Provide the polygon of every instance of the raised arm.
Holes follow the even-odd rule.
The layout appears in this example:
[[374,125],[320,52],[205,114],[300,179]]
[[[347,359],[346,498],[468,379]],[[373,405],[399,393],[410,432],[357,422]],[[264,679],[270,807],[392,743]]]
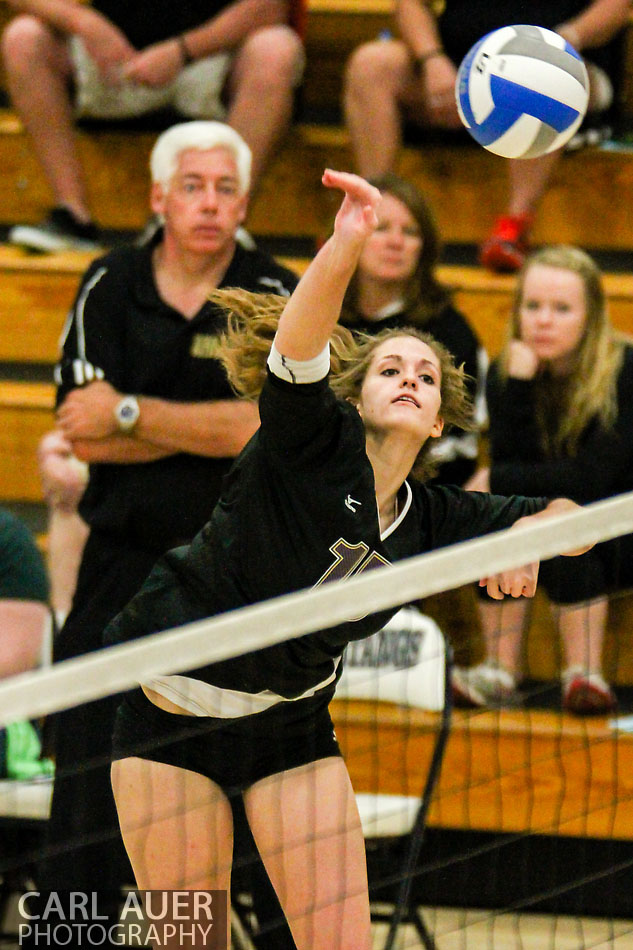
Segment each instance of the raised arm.
[[280,319],[275,341],[276,347],[283,356],[297,361],[308,361],[319,355],[324,349],[338,320],[345,291],[355,270],[366,238],[373,232],[377,222],[375,210],[380,200],[380,192],[363,179],[353,174],[326,170],[322,179],[324,186],[342,190],[345,195],[335,220],[334,233],[324,245],[309,266],[289,300]]

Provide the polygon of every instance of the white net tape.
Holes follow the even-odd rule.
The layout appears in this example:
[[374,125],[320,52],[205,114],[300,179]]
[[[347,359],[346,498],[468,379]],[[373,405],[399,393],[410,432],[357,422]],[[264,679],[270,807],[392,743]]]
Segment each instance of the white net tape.
[[154,675],[181,672],[307,634],[342,622],[357,614],[361,603],[366,614],[424,598],[536,560],[542,560],[587,544],[633,533],[633,492],[586,506],[580,510],[537,521],[520,529],[511,529],[413,558],[355,578],[288,595],[111,648],[57,664],[46,670],[13,677],[0,686],[0,723],[34,718],[125,690]]

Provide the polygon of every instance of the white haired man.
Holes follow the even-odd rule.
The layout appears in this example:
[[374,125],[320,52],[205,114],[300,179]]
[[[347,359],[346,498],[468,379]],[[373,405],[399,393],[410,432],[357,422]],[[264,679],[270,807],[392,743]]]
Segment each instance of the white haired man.
[[[297,283],[296,276],[259,250],[246,250],[235,241],[235,232],[246,214],[250,173],[250,151],[237,132],[222,123],[198,121],[176,125],[159,137],[151,156],[151,207],[164,223],[147,245],[119,247],[92,264],[84,276],[66,328],[62,358],[57,368],[59,429],[76,456],[90,465],[90,477],[78,510],[90,529],[81,562],[73,606],[55,644],[55,660],[67,659],[100,648],[104,627],[136,591],[161,553],[190,539],[204,525],[219,496],[220,484],[232,461],[259,424],[257,407],[235,398],[214,353],[226,317],[207,300],[212,290],[223,285],[288,295]],[[110,890],[115,899],[125,870],[109,779],[109,743],[116,700],[112,698],[65,712],[57,717],[57,769],[50,826],[50,844],[61,851],[41,869],[39,884],[46,889]]]

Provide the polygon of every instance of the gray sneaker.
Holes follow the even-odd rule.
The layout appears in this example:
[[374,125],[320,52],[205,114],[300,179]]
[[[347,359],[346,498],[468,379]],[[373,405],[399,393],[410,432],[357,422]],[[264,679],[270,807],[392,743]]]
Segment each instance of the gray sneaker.
[[70,210],[64,207],[56,207],[42,223],[35,225],[16,225],[9,232],[8,239],[10,243],[45,253],[50,253],[67,250],[98,251],[104,249],[98,230],[93,223],[84,223],[77,220]]
[[503,667],[489,662],[485,662],[469,668],[455,666],[452,672],[452,682],[453,698],[456,706],[469,707],[480,707],[506,705],[515,705],[517,700],[516,693],[517,684],[515,677]]

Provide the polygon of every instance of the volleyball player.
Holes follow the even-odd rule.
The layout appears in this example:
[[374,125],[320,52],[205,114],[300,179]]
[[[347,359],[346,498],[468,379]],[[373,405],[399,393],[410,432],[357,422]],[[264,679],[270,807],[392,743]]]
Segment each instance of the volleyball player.
[[[107,642],[120,642],[292,591],[312,587],[424,551],[574,507],[571,501],[492,496],[443,487],[429,487],[408,476],[446,425],[465,422],[469,405],[462,375],[443,348],[419,331],[395,330],[360,343],[340,329],[334,343],[337,364],[330,383],[328,342],[335,329],[344,293],[366,239],[375,226],[379,191],[355,175],[326,171],[323,184],[345,191],[333,234],[312,263],[288,303],[267,297],[267,305],[244,292],[227,292],[223,299],[233,312],[232,328],[220,352],[233,382],[246,395],[259,395],[261,426],[234,464],[210,521],[189,546],[173,550],[159,561],[141,590],[106,630]],[[394,612],[395,608],[179,675],[152,677],[122,703],[115,724],[113,785],[123,836],[140,888],[229,888],[232,832],[230,797],[241,794],[254,836],[291,927],[298,950],[369,950],[370,931],[364,843],[353,794],[328,713],[346,643],[377,631]],[[484,579],[491,596],[534,594],[537,564]],[[282,309],[266,373],[257,356],[269,349],[256,330],[274,324]]]

